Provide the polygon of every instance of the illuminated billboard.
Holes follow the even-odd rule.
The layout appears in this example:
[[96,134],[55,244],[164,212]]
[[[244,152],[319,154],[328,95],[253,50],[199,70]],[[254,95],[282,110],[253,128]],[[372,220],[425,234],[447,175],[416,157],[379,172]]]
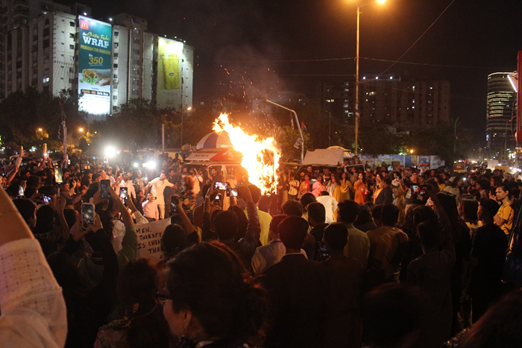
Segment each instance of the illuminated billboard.
[[178,109],[182,109],[182,93],[183,81],[182,70],[184,61],[183,56],[183,52],[184,44],[181,42],[158,37],[158,74],[157,79],[158,83],[157,90],[157,105],[161,107],[172,107]]
[[110,24],[95,20],[87,17],[79,16],[79,73],[78,80],[79,110],[96,115],[100,115],[109,114],[111,110],[111,83],[112,79],[111,68],[112,42],[112,28]]

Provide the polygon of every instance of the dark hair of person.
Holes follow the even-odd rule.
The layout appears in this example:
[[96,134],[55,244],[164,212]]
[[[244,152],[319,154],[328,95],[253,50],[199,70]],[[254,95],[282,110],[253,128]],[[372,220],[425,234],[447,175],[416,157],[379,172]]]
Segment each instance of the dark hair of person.
[[434,211],[429,207],[424,205],[420,205],[420,206],[415,207],[412,212],[413,214],[413,228],[416,230],[417,225],[424,221],[430,221],[434,223],[437,221],[437,217]]
[[53,223],[54,219],[54,210],[48,205],[41,205],[36,212],[36,218],[37,216],[36,224],[34,230],[34,234],[50,232],[55,228]]
[[27,186],[24,191],[24,197],[25,197],[29,199],[36,193],[38,192],[38,189],[35,187],[31,186]]
[[382,209],[381,212],[381,221],[384,226],[389,226],[393,227],[397,224],[400,212],[400,209],[396,206],[392,204],[385,204]]
[[13,200],[13,203],[16,207],[18,211],[26,223],[28,224],[30,219],[34,219],[35,217],[35,212],[37,207],[35,203],[32,201],[26,198],[17,198]]
[[41,178],[39,176],[35,175],[31,175],[26,181],[26,186],[39,187],[41,182]]
[[279,235],[279,224],[288,216],[285,214],[280,214],[272,217],[272,220],[271,220],[269,229],[274,232],[274,233]]
[[228,208],[228,211],[232,211],[236,216],[238,220],[238,230],[235,239],[237,241],[244,237],[246,234],[248,223],[248,219],[246,215],[242,209],[238,206],[237,205],[233,205]]
[[409,239],[411,240],[415,240],[416,233],[414,221],[414,212],[415,208],[419,207],[421,205],[414,204],[409,207],[405,214],[404,221],[402,228],[403,231],[407,234]]
[[503,186],[503,180],[501,176],[496,175],[492,177],[494,184],[495,187],[498,187]]
[[303,207],[300,202],[293,200],[288,200],[283,204],[282,209],[283,214],[301,217],[303,214]]
[[397,347],[402,346],[402,342],[407,339],[409,335],[422,330],[423,328],[423,319],[426,315],[425,310],[425,300],[417,290],[400,284],[385,284],[375,289],[366,295],[362,303],[362,311],[361,315],[363,331],[362,341],[364,346],[391,347]]
[[258,202],[258,206],[259,210],[263,211],[268,213],[270,209],[270,206],[272,202],[272,198],[268,196],[263,196],[265,195],[261,196]]
[[15,180],[13,180],[5,190],[7,194],[11,197],[17,197],[19,194],[20,185],[21,187],[23,184],[22,180],[18,179]]
[[385,176],[387,177],[385,177],[381,180],[389,186],[391,185],[392,181],[389,177]]
[[458,243],[460,238],[462,237],[462,229],[459,221],[462,221],[459,215],[458,210],[457,203],[456,205],[455,195],[447,192],[438,192],[437,197],[439,200],[450,221],[456,241],[454,242]]
[[420,243],[426,248],[436,248],[440,243],[440,229],[439,225],[429,221],[422,221],[417,227],[417,234],[419,238]]
[[228,211],[223,211],[219,214],[218,214],[214,220],[214,225],[215,231],[218,236],[218,239],[223,240],[233,239],[236,235],[238,231],[238,219],[235,213],[227,210]]
[[177,224],[173,224],[166,227],[162,236],[161,241],[161,249],[163,253],[166,260],[173,258],[174,256],[185,248],[187,244],[186,233],[183,227]]
[[377,204],[379,205],[374,205],[371,210],[371,212],[373,219],[377,221],[381,221],[381,218],[383,206],[382,204]]
[[372,222],[371,208],[366,204],[360,204],[358,208],[358,215],[357,219],[354,224],[357,226],[357,225],[361,225],[367,223]]
[[175,313],[183,309],[190,310],[202,327],[206,336],[229,340],[252,340],[256,338],[260,329],[264,326],[267,313],[266,292],[258,285],[254,285],[251,278],[236,253],[221,243],[216,241],[195,244],[181,252],[172,260],[168,264],[169,272],[167,278],[166,285]]
[[477,183],[482,189],[487,190],[490,188],[490,183],[489,181],[485,179],[482,179],[477,182]]
[[508,198],[511,198],[512,194],[512,191],[509,185],[505,184],[501,184],[496,188],[501,188],[503,191],[508,193]]
[[308,218],[314,219],[313,220],[318,223],[323,223],[325,222],[326,214],[326,210],[323,204],[322,204],[318,202],[315,202],[308,205]]
[[308,204],[315,202],[316,202],[316,198],[315,197],[312,193],[308,192],[308,193],[303,194],[300,199],[300,202],[304,210],[306,211],[307,209]]
[[338,204],[338,215],[341,222],[350,224],[355,222],[357,218],[359,209],[359,204],[356,202],[352,200],[344,200],[344,201]]
[[112,233],[114,225],[113,221],[113,217],[111,213],[109,211],[105,210],[98,210],[96,211],[100,218],[100,220],[103,226],[103,230],[109,240],[112,240]]
[[321,191],[320,194],[320,196],[329,196],[329,195],[328,191]]
[[76,212],[74,209],[66,208],[64,210],[64,215],[67,225],[68,225],[70,229],[76,222],[77,217],[76,216]]
[[479,205],[476,199],[469,195],[462,195],[460,199],[461,209],[462,214],[465,221],[473,224],[477,224],[478,222],[478,218],[477,213]]
[[57,189],[55,186],[51,186],[47,185],[49,186],[43,186],[38,189],[38,192],[46,196],[50,196],[58,194],[57,193]]
[[456,188],[458,186],[458,182],[462,180],[463,179],[463,175],[461,174],[456,176],[455,177],[451,182],[450,186],[453,188]]
[[522,320],[522,311],[518,310],[522,305],[522,291],[517,290],[510,293],[501,300],[490,307],[482,317],[472,326],[464,337],[462,345],[463,348],[518,347],[522,347],[522,330],[520,330],[520,323]]
[[281,240],[287,249],[300,249],[304,242],[307,234],[308,228],[308,222],[301,217],[293,216],[287,216],[279,225],[279,235]]
[[157,289],[156,286],[156,278],[157,272],[151,263],[151,262],[146,259],[130,260],[120,271],[118,276],[117,293],[121,304],[125,306],[130,304],[142,302],[154,302]]
[[497,213],[499,209],[499,206],[497,202],[491,199],[488,199],[484,198],[480,200],[480,206],[482,210],[482,213],[492,219]]
[[257,204],[258,203],[261,196],[261,190],[256,186],[252,184],[250,184],[249,183],[248,188],[251,194],[253,202]]
[[324,239],[330,249],[334,251],[342,251],[346,245],[348,241],[348,230],[344,224],[340,223],[330,223],[324,230]]

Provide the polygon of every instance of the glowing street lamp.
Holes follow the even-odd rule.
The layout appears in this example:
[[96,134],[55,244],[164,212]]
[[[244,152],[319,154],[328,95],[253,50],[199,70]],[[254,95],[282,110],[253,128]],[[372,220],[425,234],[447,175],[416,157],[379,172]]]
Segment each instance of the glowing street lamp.
[[360,13],[361,13],[360,9],[365,6],[369,5],[375,2],[382,4],[386,1],[384,0],[379,0],[361,5],[355,0],[355,3],[357,7],[357,12],[356,47],[356,69],[355,100],[355,145],[354,154],[357,155],[358,153],[358,142],[359,120],[360,116],[359,107],[359,63],[360,57],[359,53],[360,45]]
[[83,133],[84,131],[84,130],[81,126],[79,129],[79,132]]

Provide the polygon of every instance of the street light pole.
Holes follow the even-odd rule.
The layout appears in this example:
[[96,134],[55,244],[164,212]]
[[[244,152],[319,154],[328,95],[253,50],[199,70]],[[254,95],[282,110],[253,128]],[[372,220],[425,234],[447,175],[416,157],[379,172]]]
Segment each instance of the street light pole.
[[272,101],[266,99],[266,102],[281,108],[290,112],[294,115],[299,133],[300,133],[301,143],[301,163],[303,163],[304,157],[304,139],[299,119],[295,110],[286,107],[282,105]]
[[356,60],[355,93],[355,142],[354,153],[357,157],[358,151],[358,138],[360,117],[359,104],[359,77],[360,45],[360,21],[361,7],[369,5],[376,2],[383,3],[386,1],[384,0],[377,0],[360,6],[356,0],[355,3],[357,7],[356,38]]
[[357,15],[356,38],[356,73],[355,80],[356,78],[355,85],[355,142],[354,153],[356,157],[358,153],[358,142],[359,120],[360,116],[359,107],[359,53],[360,42],[359,40],[360,34],[360,7],[357,3]]

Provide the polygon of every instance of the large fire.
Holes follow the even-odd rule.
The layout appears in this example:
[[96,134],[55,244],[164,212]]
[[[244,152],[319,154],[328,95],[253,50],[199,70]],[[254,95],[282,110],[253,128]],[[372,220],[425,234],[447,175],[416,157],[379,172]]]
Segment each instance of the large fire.
[[247,135],[240,127],[231,125],[229,122],[227,114],[222,114],[214,122],[213,130],[218,133],[223,132],[227,132],[234,149],[243,155],[241,165],[247,170],[250,182],[260,188],[263,194],[272,193],[276,190],[277,175],[276,171],[279,166],[280,153],[278,148],[276,147],[274,138],[261,139],[256,135]]

